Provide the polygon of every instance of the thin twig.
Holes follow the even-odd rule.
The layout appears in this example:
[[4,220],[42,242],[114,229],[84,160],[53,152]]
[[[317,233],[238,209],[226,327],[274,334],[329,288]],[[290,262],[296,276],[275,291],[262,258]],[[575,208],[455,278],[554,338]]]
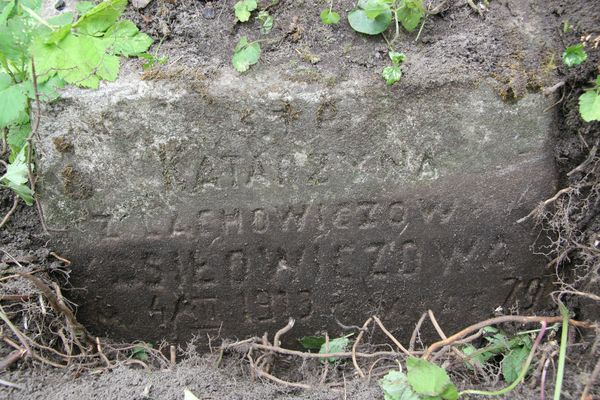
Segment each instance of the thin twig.
[[385,327],[377,316],[372,317],[374,320],[382,330],[396,345],[402,352],[409,356],[412,356],[411,352],[408,351]]
[[19,198],[16,194],[14,197],[13,204],[11,208],[4,217],[0,223],[0,228],[1,228],[8,222],[10,218],[15,212],[19,203]]
[[441,328],[436,319],[434,315],[432,310],[428,310],[428,315],[435,329],[438,334],[443,340],[447,339],[447,337]]
[[371,322],[373,318],[369,317],[365,323],[364,323],[362,328],[357,337],[357,338],[352,347],[351,357],[352,357],[353,364],[358,373],[361,378],[362,378],[366,377],[364,373],[358,364],[357,359],[357,349],[358,345],[362,338],[368,326]]
[[420,331],[421,326],[427,316],[426,312],[421,315],[421,316],[416,325],[411,336],[408,349],[411,353],[414,349],[414,345],[415,347],[417,337]]
[[286,326],[277,331],[274,337],[274,343],[273,341],[274,346],[278,347],[281,345],[280,338],[283,335],[292,329],[295,323],[295,321],[293,318],[289,318],[289,320]]
[[0,385],[1,385],[17,389],[22,390],[24,389],[24,387],[20,385],[14,383],[1,379],[0,380]]
[[521,219],[517,220],[517,223],[520,224],[524,222],[528,219],[534,215],[541,209],[542,209],[549,204],[555,201],[563,194],[568,193],[574,190],[573,188],[569,187],[562,189],[559,191],[552,197],[544,201],[533,210],[527,215]]
[[260,377],[266,378],[272,381],[282,385],[292,387],[310,390],[311,389],[313,389],[313,387],[307,384],[291,382],[285,381],[257,368],[253,369],[257,374]]

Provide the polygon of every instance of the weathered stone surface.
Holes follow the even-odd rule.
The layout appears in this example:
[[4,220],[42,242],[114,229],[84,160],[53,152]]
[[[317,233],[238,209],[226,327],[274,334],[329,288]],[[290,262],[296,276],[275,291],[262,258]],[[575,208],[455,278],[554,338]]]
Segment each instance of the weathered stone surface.
[[253,335],[278,328],[290,316],[298,319],[296,335],[335,326],[332,314],[346,323],[360,323],[375,311],[386,317],[391,328],[411,328],[421,312],[431,307],[449,330],[487,316],[497,307],[519,305],[521,312],[535,306],[544,291],[543,261],[529,250],[536,236],[531,228],[514,223],[554,189],[554,169],[548,145],[553,129],[551,116],[542,110],[548,105],[541,95],[530,95],[515,104],[504,103],[488,86],[463,84],[391,91],[352,80],[333,85],[294,83],[277,75],[242,77],[225,72],[210,79],[143,81],[131,76],[96,91],[72,91],[46,114],[41,127],[48,138],[42,145],[43,205],[49,224],[69,230],[55,235],[64,256],[76,261],[72,276],[76,287],[86,287],[85,295],[76,291],[81,320],[114,337],[185,340],[198,331],[222,330],[222,335]]

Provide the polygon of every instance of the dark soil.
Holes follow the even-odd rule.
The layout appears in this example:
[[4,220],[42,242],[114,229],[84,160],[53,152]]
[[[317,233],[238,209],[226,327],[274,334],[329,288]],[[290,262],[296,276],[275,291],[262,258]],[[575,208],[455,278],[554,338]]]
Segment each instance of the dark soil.
[[[575,43],[585,34],[600,35],[600,0],[555,0],[543,1],[491,0],[489,10],[481,18],[463,1],[448,0],[446,11],[428,18],[418,43],[414,39],[416,34],[402,34],[397,50],[407,53],[404,82],[391,89],[410,92],[411,83],[436,85],[450,81],[493,79],[500,96],[509,101],[564,80],[565,84],[555,95],[563,101],[547,112],[555,112],[562,133],[556,139],[555,153],[561,179],[560,187],[574,186],[583,181],[600,182],[597,168],[566,176],[568,172],[582,163],[600,138],[600,122],[584,123],[579,116],[577,102],[582,90],[600,71],[600,49],[588,48],[589,58],[583,65],[566,70],[559,59],[564,47]],[[230,63],[231,53],[239,37],[245,35],[252,39],[264,39],[262,61],[250,70],[250,74],[264,65],[277,65],[299,81],[351,79],[369,79],[381,85],[380,71],[388,62],[385,43],[381,37],[370,38],[354,33],[344,20],[339,26],[323,26],[317,15],[329,2],[314,0],[280,1],[268,9],[275,19],[274,30],[262,37],[256,23],[236,24],[232,12],[234,1],[155,0],[143,10],[128,9],[128,16],[163,45],[155,51],[169,56],[169,65],[146,73],[148,78],[158,78],[179,66],[192,67],[208,75]],[[323,391],[307,392],[251,380],[244,362],[231,359],[221,368],[214,367],[214,358],[192,357],[171,370],[149,371],[123,367],[107,372],[76,377],[72,370],[55,370],[30,361],[18,362],[10,371],[1,373],[0,378],[23,385],[25,390],[8,389],[0,384],[0,399],[181,399],[187,387],[201,399],[372,399],[382,397],[377,385],[350,380],[340,387],[341,392]],[[47,237],[41,229],[36,209],[21,204],[8,224],[0,230],[0,245],[27,269],[45,269],[48,277],[67,287],[66,276],[57,272],[63,263],[49,252],[61,249],[46,249]],[[559,203],[540,221],[550,237],[568,237],[568,243],[558,242],[556,248],[542,249],[552,260],[574,241],[594,246],[600,235],[600,195],[588,191],[568,204]],[[556,273],[578,290],[600,294],[599,259],[587,253],[575,250],[556,267]],[[593,346],[594,337],[578,337],[571,348],[564,398],[578,398],[586,378],[600,356],[600,345]],[[600,308],[597,302],[574,297],[567,300],[577,319],[600,320]],[[3,284],[0,295],[36,293],[31,286],[20,284]],[[569,216],[578,229],[575,236],[565,236],[566,225],[555,220],[553,212]],[[12,196],[7,190],[0,190],[0,214],[6,213],[12,205]],[[16,265],[3,253],[0,259],[0,273],[10,275]],[[523,387],[512,393],[509,398],[535,398],[539,392]],[[334,8],[345,14],[352,6],[352,1],[334,2]],[[471,386],[473,382],[458,372],[454,377],[461,387]],[[0,341],[0,360],[8,354],[9,349]],[[574,28],[566,34],[562,29],[565,20]],[[287,366],[288,373],[301,365]],[[432,1],[434,7],[442,2]]]

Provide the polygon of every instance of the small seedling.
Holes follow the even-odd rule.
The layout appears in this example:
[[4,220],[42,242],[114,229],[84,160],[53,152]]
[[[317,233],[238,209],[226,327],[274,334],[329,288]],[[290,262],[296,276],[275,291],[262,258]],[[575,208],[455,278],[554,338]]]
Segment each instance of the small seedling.
[[585,122],[600,121],[600,75],[598,75],[594,83],[594,87],[586,90],[579,98],[579,111],[582,118]]
[[406,361],[407,373],[405,374],[399,371],[390,371],[378,382],[384,392],[384,400],[420,400],[425,399],[448,400],[456,400],[458,397],[458,392],[456,387],[452,382],[447,373],[444,369],[428,361],[417,358],[411,357]]
[[406,57],[404,53],[390,51],[388,54],[392,62],[392,66],[388,66],[383,69],[382,74],[383,78],[385,79],[387,84],[390,86],[401,80],[402,74],[401,64],[405,61]]
[[562,59],[564,64],[569,68],[580,64],[587,60],[588,56],[584,48],[583,44],[579,43],[580,44],[573,45],[566,48],[562,55]]
[[512,383],[517,379],[530,352],[532,347],[532,342],[530,337],[526,335],[517,335],[509,339],[503,331],[492,327],[488,327],[484,329],[487,345],[480,349],[475,348],[473,345],[465,345],[462,349],[463,353],[468,356],[467,367],[473,370],[473,364],[481,366],[496,356],[502,355],[502,372],[504,379],[507,383]]
[[399,35],[399,27],[400,23],[408,32],[413,32],[427,13],[423,5],[423,0],[359,0],[357,7],[348,14],[348,20],[351,26],[355,31],[371,35],[376,35],[385,32],[393,21],[395,22],[395,36],[391,43],[395,42]]
[[[320,348],[319,353],[320,354],[336,353],[345,351],[350,342],[349,338],[354,334],[350,334],[345,336],[333,339],[328,342],[330,343],[323,343]],[[331,357],[326,360],[332,363],[338,360],[336,357]]]
[[247,37],[242,37],[236,45],[232,59],[232,63],[234,67],[237,71],[241,73],[247,71],[250,67],[252,65],[256,64],[260,58],[261,50],[259,43],[256,41],[252,42],[248,42]]
[[269,33],[272,29],[274,24],[274,18],[267,12],[269,11],[260,11],[258,14],[257,18],[256,18],[261,25],[261,34],[265,34]]
[[334,24],[338,24],[340,20],[340,15],[332,10],[333,5],[333,1],[331,1],[329,7],[323,10],[320,14],[320,18],[323,24],[330,25]]
[[236,18],[241,22],[246,22],[250,20],[251,12],[257,9],[258,5],[256,0],[242,0],[237,2],[234,6],[234,10]]

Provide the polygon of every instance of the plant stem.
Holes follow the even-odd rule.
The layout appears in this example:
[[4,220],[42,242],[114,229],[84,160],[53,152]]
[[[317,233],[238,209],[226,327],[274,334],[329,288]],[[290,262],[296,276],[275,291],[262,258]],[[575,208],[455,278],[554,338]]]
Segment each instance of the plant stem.
[[569,326],[568,322],[569,318],[569,311],[559,299],[559,309],[563,318],[562,323],[561,340],[559,354],[557,373],[554,396],[554,400],[560,400],[561,394],[562,385],[564,377],[565,362],[566,358],[566,353],[568,341],[568,332]]
[[[524,379],[529,369],[531,363],[535,354],[536,350],[540,343],[545,333],[547,324],[546,321],[541,321],[541,329],[539,333],[536,338],[531,350],[516,380],[511,384],[505,388],[497,391],[466,390],[459,393],[459,397],[466,394],[472,394],[486,396],[498,396],[503,395],[511,391],[521,383]],[[568,321],[568,315],[567,317],[567,323]]]
[[415,42],[418,42],[424,27],[426,21],[429,15],[428,12],[424,17],[417,35],[415,39]]
[[399,37],[399,32],[400,32],[399,28],[399,24],[397,8],[394,8],[393,12],[394,12],[395,29],[395,33],[394,37],[391,42],[392,44],[396,42]]

